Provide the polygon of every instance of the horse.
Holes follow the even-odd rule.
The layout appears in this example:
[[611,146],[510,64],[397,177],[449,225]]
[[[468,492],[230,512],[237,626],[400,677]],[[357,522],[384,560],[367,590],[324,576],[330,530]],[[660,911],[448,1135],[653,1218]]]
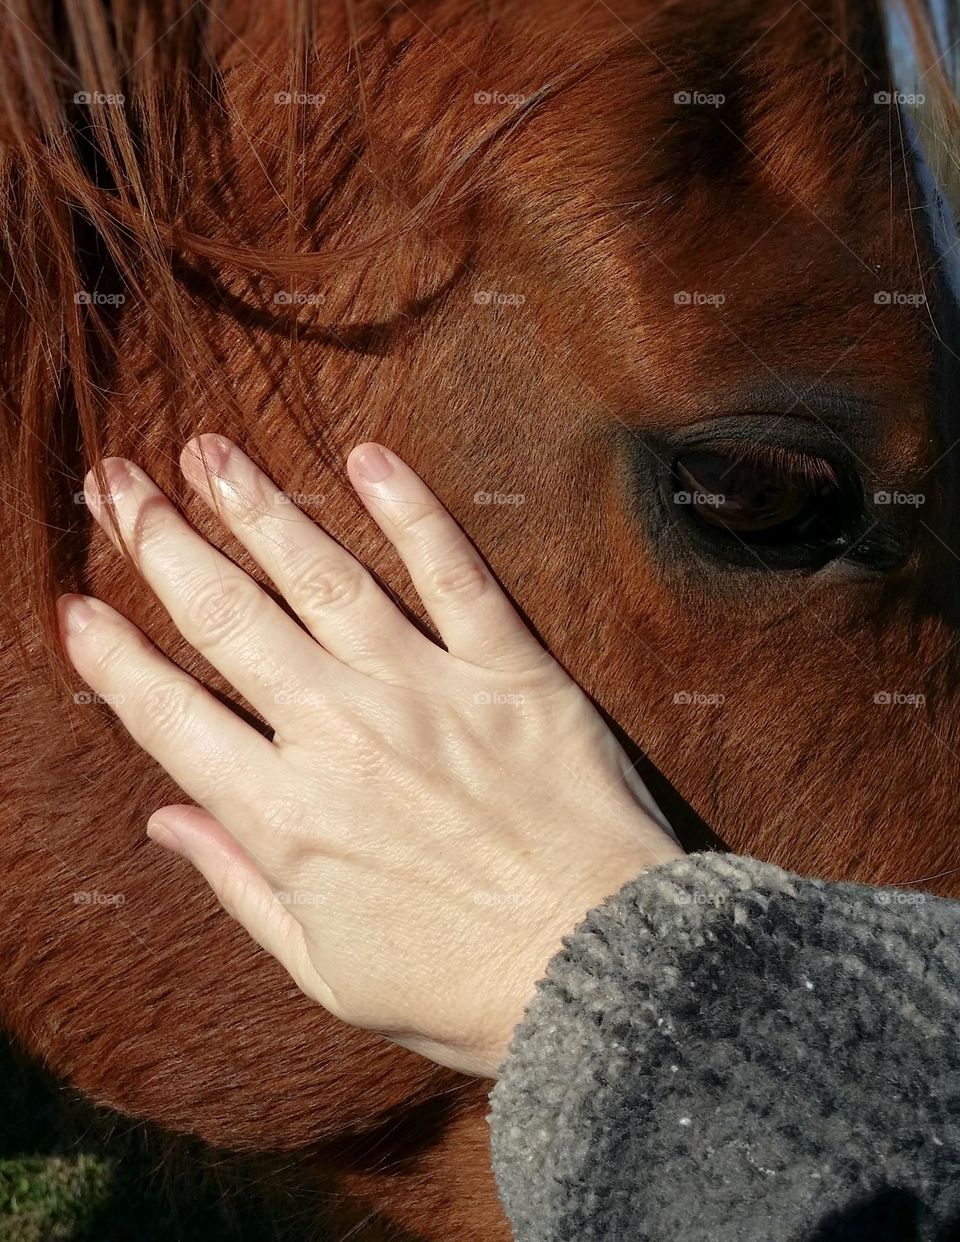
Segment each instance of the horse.
[[[960,737],[956,469],[956,301],[948,279],[950,211],[929,180],[958,120],[944,25],[936,8],[917,2],[891,17],[871,2],[703,0],[414,0],[398,3],[68,0],[53,7],[9,0],[1,19],[3,592],[1,1023],[17,1044],[94,1102],[249,1159],[267,1152],[295,1172],[315,1225],[331,1219],[354,1236],[485,1242],[509,1237],[489,1167],[485,1083],[472,1082],[327,1017],[223,913],[195,874],[145,841],[145,818],[178,792],[66,670],[52,617],[55,594],[76,588],[105,599],[260,729],[266,726],[188,647],[86,513],[81,479],[105,453],[134,457],[209,539],[262,581],[257,570],[179,480],[176,455],[189,434],[216,429],[236,439],[302,508],[360,557],[423,625],[416,599],[344,481],[343,456],[360,439],[380,439],[410,461],[468,530],[529,623],[608,716],[685,845],[744,851],[805,873],[895,886],[907,904],[919,889],[960,896],[956,819]],[[916,99],[899,91],[892,60],[909,43],[924,71]],[[338,583],[319,573],[317,587],[335,601]]]

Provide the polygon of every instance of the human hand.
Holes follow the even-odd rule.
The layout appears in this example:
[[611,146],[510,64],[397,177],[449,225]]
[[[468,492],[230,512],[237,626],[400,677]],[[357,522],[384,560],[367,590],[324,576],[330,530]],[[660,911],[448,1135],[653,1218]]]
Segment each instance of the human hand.
[[525,627],[469,540],[420,479],[390,451],[364,444],[350,454],[348,472],[367,509],[399,553],[447,651],[416,629],[355,559],[294,507],[234,444],[208,434],[187,446],[180,461],[186,476],[260,565],[307,628],[301,628],[253,580],[203,539],[136,465],[117,458],[102,463],[113,501],[100,496],[92,472],[86,480],[87,502],[115,543],[109,507],[136,565],[185,637],[227,678],[275,731],[269,741],[160,653],[132,624],[102,602],[75,595],[59,600],[63,641],[77,672],[116,709],[134,739],[161,763],[196,806],[168,806],[152,814],[147,831],[155,841],[183,855],[201,872],[228,912],[287,969],[304,992],[342,1020],[372,1030],[462,1072],[493,1076],[551,955],[587,912],[641,871],[682,854],[624,753],[589,700]]

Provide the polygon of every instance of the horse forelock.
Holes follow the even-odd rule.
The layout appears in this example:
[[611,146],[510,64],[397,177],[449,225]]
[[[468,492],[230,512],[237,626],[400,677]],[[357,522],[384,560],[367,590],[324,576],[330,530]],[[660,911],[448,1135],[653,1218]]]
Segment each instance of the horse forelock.
[[[237,399],[217,382],[218,362],[186,314],[178,273],[185,261],[220,306],[250,311],[250,281],[268,282],[268,293],[290,293],[300,313],[280,315],[266,302],[273,329],[305,332],[326,319],[330,347],[375,353],[455,277],[458,257],[448,235],[473,213],[531,215],[531,187],[542,191],[535,213],[550,217],[544,170],[577,148],[577,134],[542,123],[537,144],[521,142],[522,130],[571,89],[598,115],[614,121],[624,102],[608,66],[632,56],[636,82],[713,83],[745,94],[736,132],[716,121],[711,136],[689,116],[678,119],[662,143],[662,174],[636,212],[669,211],[696,172],[689,155],[729,152],[713,179],[718,193],[751,151],[768,175],[768,192],[817,200],[825,177],[838,178],[827,108],[810,124],[824,65],[797,66],[770,31],[796,19],[788,10],[759,16],[755,5],[731,4],[705,26],[698,5],[652,4],[636,24],[602,21],[588,6],[542,5],[528,19],[458,0],[431,6],[425,20],[403,5],[384,16],[365,4],[313,6],[253,6],[227,3],[204,19],[184,3],[102,18],[96,0],[76,0],[66,36],[37,26],[36,15],[11,11],[1,36],[13,68],[4,108],[4,265],[12,292],[5,380],[8,408],[8,474],[33,522],[57,521],[46,470],[29,465],[38,445],[57,460],[60,411],[74,407],[85,449],[77,467],[93,462],[102,449],[106,397],[100,384],[111,365],[114,325],[70,305],[98,262],[114,268],[129,300],[148,294],[151,322],[162,343],[153,364],[187,385],[206,384],[220,401]],[[582,263],[589,264],[591,237],[606,240],[612,231],[593,202],[578,203],[576,189],[554,177],[568,202],[555,226],[581,230]],[[79,135],[69,88],[97,97],[130,94],[130,108],[93,104]],[[822,5],[823,13],[843,31],[856,28],[857,9]],[[46,579],[45,597],[31,602],[49,620],[50,577],[35,563],[27,585]],[[591,168],[600,169],[609,156],[629,158],[621,143],[600,144]],[[924,31],[931,25],[926,4],[910,6]],[[650,54],[667,32],[673,41],[669,55]],[[855,188],[858,172],[849,149],[846,183]],[[173,432],[174,393],[163,381]],[[656,165],[660,143],[644,155]]]

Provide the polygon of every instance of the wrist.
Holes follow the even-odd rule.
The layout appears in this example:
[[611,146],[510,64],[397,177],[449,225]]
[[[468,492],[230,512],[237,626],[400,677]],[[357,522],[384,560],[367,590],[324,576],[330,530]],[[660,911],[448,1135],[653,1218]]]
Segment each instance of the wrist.
[[[676,841],[652,822],[644,810],[632,804],[630,816],[621,821],[628,837],[631,824],[635,835],[619,849],[594,860],[577,881],[557,897],[549,918],[543,919],[533,935],[530,928],[517,928],[528,933],[500,974],[503,1018],[493,1036],[474,1057],[479,1069],[467,1071],[496,1079],[507,1056],[514,1034],[536,994],[539,982],[546,977],[550,963],[563,949],[565,939],[574,933],[592,911],[601,907],[644,872],[670,863],[686,856]],[[596,824],[584,827],[584,839],[596,832]]]

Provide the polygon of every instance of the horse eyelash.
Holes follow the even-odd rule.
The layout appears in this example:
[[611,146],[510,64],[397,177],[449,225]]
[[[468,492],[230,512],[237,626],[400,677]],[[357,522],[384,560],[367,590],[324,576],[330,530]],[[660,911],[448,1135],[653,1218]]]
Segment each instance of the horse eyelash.
[[839,486],[840,482],[836,469],[828,460],[820,456],[778,446],[756,443],[727,442],[711,446],[710,452],[730,457],[734,465],[746,464],[765,469],[779,479],[785,480],[802,476],[812,484],[825,484]]

